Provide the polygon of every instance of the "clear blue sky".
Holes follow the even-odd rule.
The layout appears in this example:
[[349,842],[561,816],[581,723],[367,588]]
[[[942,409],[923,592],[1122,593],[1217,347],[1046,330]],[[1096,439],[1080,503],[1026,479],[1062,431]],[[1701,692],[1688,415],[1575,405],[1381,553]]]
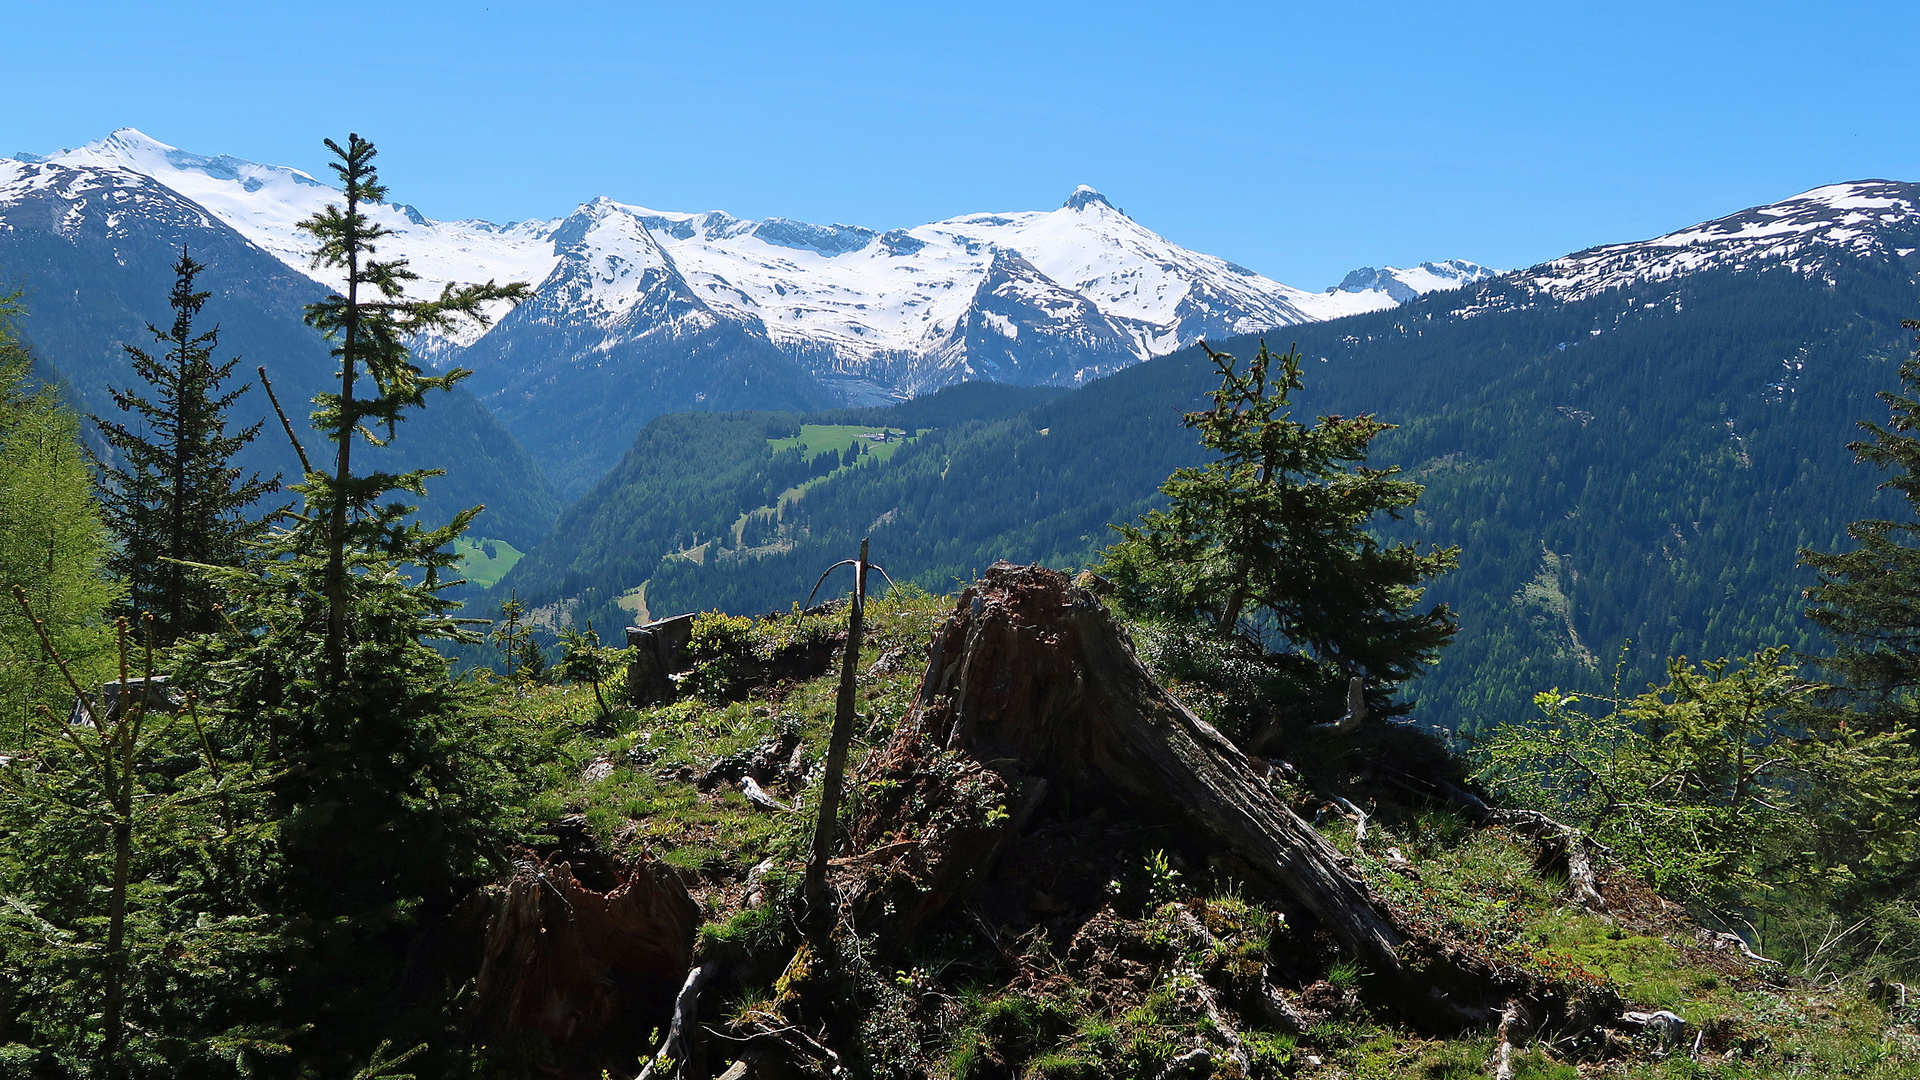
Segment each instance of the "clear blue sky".
[[174,145],[321,171],[321,138],[356,130],[377,141],[393,196],[437,218],[555,216],[596,195],[657,207],[899,227],[971,211],[1052,208],[1078,183],[1094,184],[1150,229],[1302,287],[1324,288],[1351,267],[1457,257],[1513,268],[1602,242],[1641,238],[1831,181],[1869,177],[1920,180],[1920,4],[1640,3],[963,3],[526,3],[515,0],[377,5],[80,2],[9,4],[0,77],[0,153],[55,150],[131,125]]

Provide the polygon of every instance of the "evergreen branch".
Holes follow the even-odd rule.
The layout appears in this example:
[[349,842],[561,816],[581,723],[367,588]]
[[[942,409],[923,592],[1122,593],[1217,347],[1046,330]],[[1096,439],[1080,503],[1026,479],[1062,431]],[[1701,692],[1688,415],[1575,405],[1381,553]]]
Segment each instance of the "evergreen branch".
[[103,716],[104,712],[96,710],[100,708],[81,686],[64,657],[54,644],[42,620],[35,616],[25,589],[16,583],[12,588],[12,594],[34,629],[45,653],[55,664],[78,699],[89,708],[94,716]]

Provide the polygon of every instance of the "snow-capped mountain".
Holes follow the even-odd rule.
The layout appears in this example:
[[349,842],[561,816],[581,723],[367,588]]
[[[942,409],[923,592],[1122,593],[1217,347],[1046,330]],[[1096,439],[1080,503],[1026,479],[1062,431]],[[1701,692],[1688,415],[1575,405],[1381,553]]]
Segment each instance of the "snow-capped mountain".
[[[1415,270],[1362,271],[1323,294],[1296,289],[1215,257],[1182,249],[1133,221],[1096,190],[1082,186],[1054,211],[972,215],[884,233],[856,226],[659,211],[597,198],[560,221],[433,221],[404,203],[369,208],[370,217],[392,231],[384,252],[408,258],[424,292],[453,281],[524,280],[586,303],[565,317],[601,323],[645,304],[639,291],[657,283],[632,268],[658,264],[685,282],[709,314],[756,330],[809,371],[842,386],[906,394],[969,378],[1071,384],[1200,340],[1379,309],[1437,288],[1459,287],[1490,272],[1469,263],[1424,264]],[[298,272],[326,281],[309,263],[310,243],[297,224],[338,196],[330,185],[295,169],[190,153],[125,128],[98,141],[32,161],[117,168],[147,176],[184,195]],[[470,338],[422,344],[432,359],[451,361]],[[654,330],[620,318],[628,332]],[[635,224],[609,228],[616,216]]]
[[1833,258],[1857,259],[1878,255],[1911,256],[1920,244],[1920,185],[1886,180],[1863,180],[1818,187],[1772,204],[1752,208],[1643,241],[1595,247],[1510,274],[1507,279],[1520,289],[1568,303],[1639,285],[1661,283],[1704,271],[1780,269],[1815,275]]
[[[19,154],[18,161],[125,170],[150,178],[193,201],[289,267],[323,284],[334,285],[333,276],[312,266],[313,241],[297,224],[341,199],[339,190],[297,169],[251,162],[225,155],[210,157],[175,148],[128,127],[84,146],[47,155]],[[551,234],[556,221],[531,221],[498,225],[482,221],[431,221],[407,204],[381,204],[364,208],[370,220],[394,233],[382,246],[382,255],[408,258],[411,270],[422,278],[413,290],[421,294],[437,293],[447,282],[541,281],[555,264]]]
[[1499,272],[1464,260],[1448,260],[1440,263],[1426,262],[1412,268],[1383,267],[1379,269],[1364,267],[1351,272],[1338,284],[1329,288],[1328,293],[1340,292],[1366,294],[1383,294],[1395,303],[1403,303],[1430,292],[1461,288],[1497,276]]
[[[380,255],[408,259],[421,296],[454,282],[534,282],[533,298],[516,310],[499,307],[492,329],[417,341],[414,351],[430,363],[474,368],[473,389],[568,493],[593,481],[655,414],[690,409],[799,409],[889,401],[968,379],[1071,386],[1195,342],[1392,307],[1411,296],[1476,280],[1490,272],[1467,262],[1365,272],[1324,293],[1299,290],[1213,256],[1184,249],[1137,223],[1091,187],[1080,187],[1055,210],[970,215],[886,232],[850,225],[663,211],[597,197],[561,219],[508,223],[434,220],[402,202],[364,208],[389,233]],[[55,170],[97,209],[130,192],[163,190],[207,224],[219,223],[309,283],[332,286],[331,274],[311,265],[311,241],[298,224],[340,197],[329,181],[294,169],[184,151],[127,128],[76,149],[0,160],[0,183],[50,182]]]
[[[292,269],[197,202],[149,177],[122,168],[0,159],[0,290],[21,287],[28,315],[19,325],[44,375],[57,377],[77,410],[107,417],[118,415],[109,389],[140,385],[121,344],[154,349],[146,324],[166,324],[173,265],[184,248],[207,267],[196,282],[211,295],[198,328],[220,327],[217,358],[244,357],[228,388],[252,385],[234,404],[234,429],[264,420],[264,432],[238,454],[243,468],[297,476],[298,465],[252,372],[263,364],[296,417],[303,415],[302,401],[335,383],[327,343],[303,323],[302,307],[325,296],[321,285]],[[479,526],[483,534],[524,546],[540,540],[558,509],[555,494],[532,460],[497,417],[464,389],[437,398],[429,422],[405,424],[392,444],[363,449],[367,464],[395,471],[424,467],[446,468],[421,504],[426,517],[440,522],[479,502],[489,507]]]

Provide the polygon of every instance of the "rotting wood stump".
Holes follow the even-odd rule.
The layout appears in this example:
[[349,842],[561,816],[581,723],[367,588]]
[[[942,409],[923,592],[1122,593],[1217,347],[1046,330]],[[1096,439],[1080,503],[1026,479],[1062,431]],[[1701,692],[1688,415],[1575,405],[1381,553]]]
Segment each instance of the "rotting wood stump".
[[621,873],[615,886],[603,893],[580,883],[568,861],[547,862],[528,852],[507,884],[486,889],[469,898],[462,922],[485,920],[484,946],[467,1028],[477,1040],[491,1043],[518,1039],[543,1042],[551,1059],[546,1065],[563,1076],[600,1077],[602,1068],[626,1068],[644,1051],[647,1032],[665,1026],[673,1010],[675,994],[689,969],[701,911],[670,868],[646,861]]
[[1001,563],[965,591],[934,640],[919,700],[893,740],[861,772],[868,798],[842,865],[868,900],[860,906],[885,936],[903,942],[988,874],[996,858],[1048,790],[1076,792],[1187,825],[1214,850],[1229,853],[1305,909],[1378,976],[1412,1019],[1432,1028],[1491,1022],[1510,997],[1561,998],[1550,1010],[1564,1014],[1581,1008],[1526,976],[1408,934],[1340,852],[1276,798],[1242,751],[1163,689],[1136,657],[1126,632],[1094,596],[1054,570]]

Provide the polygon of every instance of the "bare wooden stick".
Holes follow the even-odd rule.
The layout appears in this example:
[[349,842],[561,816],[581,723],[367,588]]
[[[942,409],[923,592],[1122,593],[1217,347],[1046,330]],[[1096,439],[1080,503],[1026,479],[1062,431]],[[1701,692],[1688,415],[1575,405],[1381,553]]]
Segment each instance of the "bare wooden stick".
[[1498,1047],[1495,1057],[1495,1067],[1493,1071],[1493,1080],[1513,1080],[1513,1028],[1517,1019],[1517,1005],[1510,1001],[1501,1014],[1498,1032]]
[[690,1034],[697,1022],[699,996],[707,984],[720,974],[720,966],[711,963],[693,966],[676,997],[674,1010],[667,1034],[653,1057],[637,1076],[635,1080],[651,1080],[659,1070],[667,1070],[661,1075],[678,1075],[683,1072],[691,1054]]
[[823,935],[831,930],[834,921],[826,910],[826,872],[838,835],[838,815],[847,757],[853,733],[856,698],[856,680],[862,635],[869,541],[863,538],[855,568],[855,581],[850,608],[848,634],[844,656],[812,850],[805,877],[803,894],[816,931]]
[[1368,815],[1348,799],[1335,795],[1332,800],[1353,819],[1355,824],[1355,846],[1363,845],[1366,839],[1368,830]]
[[81,686],[67,664],[65,659],[54,645],[43,623],[34,613],[24,588],[17,584],[12,589],[14,597],[33,627],[47,655],[53,660],[77,698],[97,716],[104,716],[99,707]]
[[304,473],[310,473],[314,471],[304,449],[297,437],[287,415],[282,408],[272,387],[264,366],[257,366],[257,370],[263,386],[290,442],[301,463]]
[[[1183,955],[1180,965],[1191,979],[1215,1033],[1226,1045],[1227,1054],[1239,1069],[1239,1075],[1246,1077],[1252,1070],[1251,1058],[1239,1033],[1219,1001],[1218,995],[1196,968]],[[1180,927],[1187,935],[1192,946],[1210,951],[1218,947],[1218,940],[1185,906],[1174,905],[1172,910]]]

